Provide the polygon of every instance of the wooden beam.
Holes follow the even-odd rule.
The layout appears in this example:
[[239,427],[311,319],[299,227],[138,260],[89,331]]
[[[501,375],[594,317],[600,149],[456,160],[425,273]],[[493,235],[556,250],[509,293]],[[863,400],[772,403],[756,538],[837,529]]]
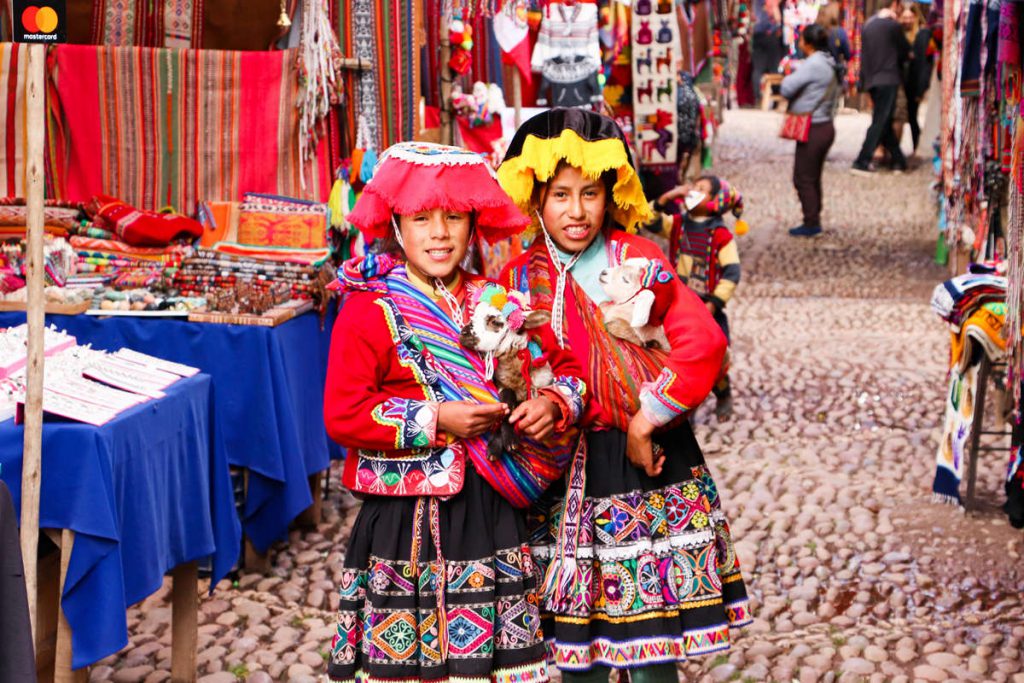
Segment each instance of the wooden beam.
[[[58,614],[58,620],[54,677],[54,683],[85,683],[88,679],[88,668],[72,669],[72,632],[61,604]],[[60,531],[60,595],[62,596],[74,543],[75,532],[65,529]]]
[[44,256],[43,247],[44,225],[44,147],[45,125],[44,102],[46,46],[39,44],[27,45],[28,59],[26,93],[28,133],[27,156],[27,354],[27,380],[25,406],[23,462],[21,480],[21,521],[20,537],[33,640],[36,632],[38,536],[41,475],[42,406],[43,385],[45,296],[43,286]]
[[193,561],[178,565],[172,572],[172,666],[171,679],[172,683],[194,683],[197,679],[198,603],[198,565]]
[[440,65],[440,124],[441,128],[440,135],[441,144],[452,145],[453,137],[453,119],[451,101],[451,92],[454,75],[448,64],[451,57],[451,45],[449,39],[449,28],[451,17],[449,13],[444,12],[440,19],[440,28],[439,32],[441,41],[439,57]]

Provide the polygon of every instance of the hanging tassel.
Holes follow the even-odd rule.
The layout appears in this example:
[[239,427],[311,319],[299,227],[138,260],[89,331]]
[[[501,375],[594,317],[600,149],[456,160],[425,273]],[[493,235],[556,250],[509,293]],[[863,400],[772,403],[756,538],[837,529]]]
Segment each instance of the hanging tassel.
[[286,0],[281,0],[280,13],[277,23],[278,28],[287,29],[291,27],[292,23],[287,11]]
[[746,221],[742,219],[738,219],[735,223],[735,234],[739,236],[747,234],[749,231],[749,225]]

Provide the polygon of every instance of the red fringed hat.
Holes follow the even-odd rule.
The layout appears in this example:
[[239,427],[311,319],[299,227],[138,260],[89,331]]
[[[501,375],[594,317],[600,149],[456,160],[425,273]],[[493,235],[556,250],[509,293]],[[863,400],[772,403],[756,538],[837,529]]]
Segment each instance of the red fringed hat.
[[479,155],[456,147],[417,142],[401,142],[390,147],[381,155],[373,176],[346,219],[362,231],[367,240],[387,237],[392,231],[392,214],[406,215],[437,208],[476,214],[476,226],[483,238],[491,242],[517,234],[532,222],[517,207],[500,186],[493,171]]

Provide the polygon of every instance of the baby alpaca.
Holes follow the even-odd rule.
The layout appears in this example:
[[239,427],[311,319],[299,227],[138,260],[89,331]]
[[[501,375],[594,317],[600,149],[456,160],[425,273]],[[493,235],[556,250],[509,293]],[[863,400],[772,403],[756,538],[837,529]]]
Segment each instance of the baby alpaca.
[[[516,291],[507,291],[499,285],[489,284],[474,295],[471,305],[472,312],[469,320],[461,331],[460,341],[465,348],[479,352],[487,357],[489,368],[493,361],[493,380],[499,391],[499,398],[513,410],[521,403],[532,397],[538,389],[550,386],[554,379],[552,369],[538,342],[530,337],[527,331],[549,322],[550,313],[543,311],[531,311],[526,296]],[[488,455],[493,461],[503,452],[517,450],[519,438],[511,424],[506,420],[488,445]]]
[[628,258],[619,265],[604,269],[599,278],[602,288],[611,300],[600,304],[606,327],[612,335],[641,346],[657,348],[667,352],[671,350],[662,323],[664,316],[672,302],[673,291],[670,286],[673,275],[665,269],[659,261],[642,258]]

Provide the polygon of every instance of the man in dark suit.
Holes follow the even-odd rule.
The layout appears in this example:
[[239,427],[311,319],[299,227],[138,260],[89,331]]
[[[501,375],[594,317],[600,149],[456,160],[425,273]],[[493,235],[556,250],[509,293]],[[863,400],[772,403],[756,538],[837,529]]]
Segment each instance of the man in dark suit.
[[904,68],[910,54],[910,46],[898,21],[899,0],[893,0],[866,23],[862,29],[861,70],[862,89],[870,94],[873,105],[872,119],[861,150],[851,169],[854,174],[870,174],[873,170],[871,160],[875,150],[881,143],[891,155],[893,170],[904,171],[907,165],[893,130],[892,121],[899,89],[902,85]]

